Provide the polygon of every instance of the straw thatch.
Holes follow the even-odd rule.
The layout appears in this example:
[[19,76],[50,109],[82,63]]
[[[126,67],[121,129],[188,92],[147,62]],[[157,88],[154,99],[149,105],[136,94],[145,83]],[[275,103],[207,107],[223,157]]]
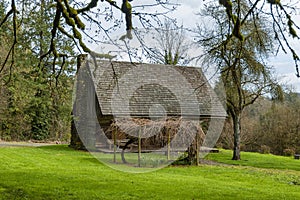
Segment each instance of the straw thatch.
[[[143,141],[143,146],[148,149],[150,145],[153,149],[157,149],[161,148],[165,146],[170,136],[171,141],[176,137],[184,136],[176,141],[182,144],[187,144],[191,141],[193,141],[197,133],[202,142],[205,136],[202,130],[201,126],[199,122],[189,120],[185,120],[181,118],[165,118],[158,120],[154,121],[149,119],[137,118],[132,118],[128,119],[124,118],[120,118],[115,120],[107,130],[108,137],[112,138],[111,134],[114,132],[116,133],[117,140],[132,138],[136,138],[140,137]],[[178,149],[180,146],[178,143]],[[176,146],[176,144],[173,145]]]

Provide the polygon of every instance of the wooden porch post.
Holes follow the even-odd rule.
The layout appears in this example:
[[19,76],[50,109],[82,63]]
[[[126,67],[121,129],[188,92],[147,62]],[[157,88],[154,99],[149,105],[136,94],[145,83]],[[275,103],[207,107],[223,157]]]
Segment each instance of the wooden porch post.
[[114,150],[113,162],[116,163],[116,147],[117,149],[116,144],[116,140],[117,128],[115,128],[113,132],[113,152]]
[[171,130],[167,129],[168,140],[167,141],[167,159],[169,162],[170,158],[170,151],[171,145],[170,147],[171,143],[170,145],[171,139],[170,131]]
[[142,129],[140,126],[138,134],[138,167],[141,167],[141,133]]
[[200,133],[199,135],[199,131],[198,129],[196,136],[196,165],[198,166],[200,162],[200,143],[199,145],[200,141],[200,137],[199,139]]

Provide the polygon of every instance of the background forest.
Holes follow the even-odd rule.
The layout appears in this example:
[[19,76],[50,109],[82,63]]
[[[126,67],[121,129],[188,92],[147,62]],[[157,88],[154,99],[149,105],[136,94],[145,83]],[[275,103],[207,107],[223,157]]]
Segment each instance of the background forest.
[[[39,56],[44,54],[49,47],[51,36],[51,20],[48,20],[55,15],[45,8],[49,6],[45,1],[41,1],[42,3],[38,6],[30,5],[24,5],[22,12],[22,26],[18,26],[12,23],[5,23],[0,28],[0,80],[1,84],[0,89],[0,140],[11,141],[35,140],[37,141],[58,140],[67,141],[69,137],[72,99],[72,89],[74,77],[73,46],[69,40],[65,37],[58,35],[58,40],[62,49],[60,50],[70,56],[57,59],[48,55],[41,63]],[[8,5],[4,0],[0,4],[0,18],[4,19]],[[11,36],[14,35],[14,27],[18,28],[17,34],[14,38],[20,42],[12,41]],[[11,59],[8,53],[13,55]]]
[[[241,149],[245,151],[252,151],[264,153],[273,153],[273,154],[290,156],[300,151],[299,143],[300,137],[300,98],[299,94],[292,92],[286,92],[285,97],[283,102],[275,102],[265,97],[261,97],[257,102],[247,108],[243,114],[242,119],[243,126],[241,132]],[[230,122],[231,119],[228,119],[223,130],[221,137],[219,140],[218,145],[220,147],[232,149],[233,145],[232,126]]]
[[[71,117],[73,84],[76,71],[76,56],[78,52],[74,53],[75,45],[71,38],[58,31],[55,40],[55,46],[59,47],[60,57],[47,53],[50,45],[54,44],[51,31],[52,20],[55,16],[54,10],[46,8],[51,7],[50,2],[41,0],[38,5],[24,4],[20,14],[22,26],[14,23],[12,18],[7,19],[10,23],[1,24],[0,31],[0,140],[9,141],[69,141]],[[292,155],[300,152],[299,140],[300,136],[300,99],[299,94],[289,91],[285,91],[285,97],[283,102],[275,102],[266,96],[260,98],[252,105],[246,108],[242,116],[241,139],[241,149],[247,151],[258,151],[264,153],[271,153],[283,155]],[[229,117],[217,146],[224,148],[233,148],[233,126]],[[9,5],[4,2],[0,2],[0,19],[4,19]],[[56,52],[55,48],[50,51]]]

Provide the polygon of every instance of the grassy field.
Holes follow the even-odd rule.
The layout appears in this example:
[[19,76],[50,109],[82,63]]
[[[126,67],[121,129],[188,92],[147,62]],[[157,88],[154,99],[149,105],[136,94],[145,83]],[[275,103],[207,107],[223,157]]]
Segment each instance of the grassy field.
[[214,160],[214,161],[232,165],[246,166],[250,166],[260,168],[274,169],[291,170],[300,171],[300,160],[296,160],[291,157],[287,157],[279,156],[268,154],[264,154],[249,152],[241,152],[241,158],[243,158],[239,161],[235,161],[231,160],[232,156],[232,151],[228,150],[223,150],[223,149],[219,151],[221,152],[220,153],[214,154],[210,154],[205,158],[209,160]]
[[198,167],[168,167],[154,172],[137,174],[127,173],[114,170],[102,164],[87,152],[74,151],[63,145],[55,146],[33,147],[0,147],[0,199],[123,199],[220,199],[300,199],[300,161],[289,158],[270,155],[247,153],[242,154],[243,161],[230,161],[231,152],[223,150],[218,154],[211,154],[207,158],[213,160],[226,163],[231,165],[202,165]]

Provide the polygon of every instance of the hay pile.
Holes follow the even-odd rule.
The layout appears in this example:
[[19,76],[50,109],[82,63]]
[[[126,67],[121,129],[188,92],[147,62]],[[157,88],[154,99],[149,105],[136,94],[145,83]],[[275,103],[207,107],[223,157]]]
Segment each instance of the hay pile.
[[162,118],[158,120],[153,120],[141,118],[116,118],[107,131],[114,134],[117,140],[138,138],[142,138],[144,146],[155,146],[156,148],[164,146],[169,142],[172,141],[172,145],[179,148],[183,145],[187,145],[192,143],[197,135],[202,143],[204,139],[205,135],[202,129],[199,121],[188,120],[181,118],[168,117],[170,118]]

